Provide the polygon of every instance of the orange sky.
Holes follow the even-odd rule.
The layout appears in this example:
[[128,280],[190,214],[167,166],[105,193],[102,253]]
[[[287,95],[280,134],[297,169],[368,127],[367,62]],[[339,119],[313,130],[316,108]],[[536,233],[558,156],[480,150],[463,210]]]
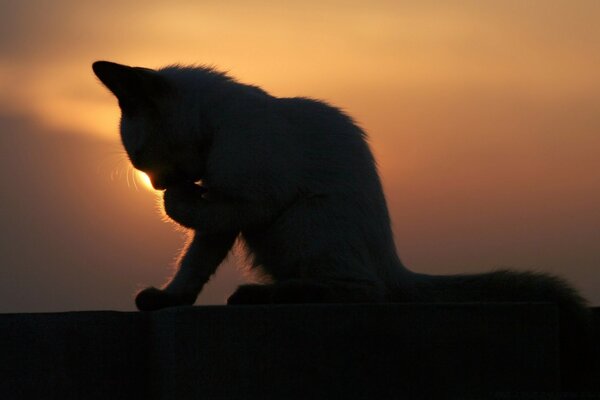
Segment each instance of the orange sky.
[[[278,96],[306,96],[324,99],[347,110],[368,131],[386,188],[401,258],[415,270],[434,273],[480,272],[496,266],[543,270],[565,275],[596,304],[600,304],[600,210],[600,36],[600,3],[594,0],[564,1],[336,1],[241,1],[103,2],[52,1],[2,2],[0,6],[0,121],[20,118],[36,126],[35,133],[53,135],[57,141],[68,133],[117,148],[118,109],[112,96],[94,79],[89,65],[97,58],[150,67],[178,62],[212,64],[243,81],[256,84]],[[114,202],[125,209],[139,206],[139,200],[122,195]],[[131,292],[112,293],[126,300],[109,305],[128,310]],[[165,225],[158,235],[150,240],[176,243]],[[85,303],[102,309],[101,298]],[[158,218],[151,204],[146,218]],[[11,124],[4,122],[0,135],[6,135]],[[0,253],[3,269],[7,264],[7,252]],[[176,249],[161,248],[168,259]],[[2,221],[4,233],[14,228]],[[2,186],[11,187],[16,175]],[[151,202],[154,194],[144,192]]]

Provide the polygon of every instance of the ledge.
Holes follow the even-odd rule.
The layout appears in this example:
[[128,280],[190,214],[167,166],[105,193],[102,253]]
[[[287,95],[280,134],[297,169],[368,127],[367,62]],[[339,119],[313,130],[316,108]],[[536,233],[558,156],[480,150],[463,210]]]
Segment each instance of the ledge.
[[404,398],[466,398],[528,392],[549,393],[560,390],[557,310],[548,304],[392,304],[388,305],[319,305],[230,307],[222,306],[176,308],[152,313],[133,313],[105,311],[38,314],[0,314],[0,377],[0,394],[3,398],[120,399],[180,399],[195,398],[218,399],[320,398],[369,399]]

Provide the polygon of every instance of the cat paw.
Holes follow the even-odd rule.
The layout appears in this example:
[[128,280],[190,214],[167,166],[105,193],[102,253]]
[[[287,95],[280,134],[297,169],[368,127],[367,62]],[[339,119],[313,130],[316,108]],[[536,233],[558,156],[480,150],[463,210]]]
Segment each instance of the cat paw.
[[138,293],[135,299],[136,307],[141,311],[152,311],[164,308],[185,305],[192,305],[195,299],[186,298],[183,296],[179,296],[153,287],[149,287]]
[[229,305],[248,305],[267,304],[272,303],[272,291],[270,286],[266,285],[242,285],[228,298],[227,303]]
[[166,189],[163,196],[163,204],[165,213],[174,221],[183,226],[189,228],[193,228],[197,225],[198,209],[207,201],[203,196],[207,191],[203,188],[194,184],[183,184],[175,186]]

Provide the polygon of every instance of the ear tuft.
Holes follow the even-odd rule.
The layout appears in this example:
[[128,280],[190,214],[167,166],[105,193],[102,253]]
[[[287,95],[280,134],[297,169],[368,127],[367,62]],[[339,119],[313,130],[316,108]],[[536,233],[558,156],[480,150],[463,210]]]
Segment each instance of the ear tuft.
[[133,68],[128,66],[106,61],[95,61],[92,66],[93,71],[103,84],[114,94],[119,98],[122,96],[130,95],[133,93],[127,93],[135,79],[135,73]]
[[131,112],[136,108],[146,104],[152,103],[154,99],[164,94],[169,86],[163,77],[158,75],[156,71],[147,68],[133,67],[106,61],[97,61],[92,64],[92,68],[95,74],[106,87],[116,96],[123,111]]
[[92,64],[92,68],[97,77],[101,79],[109,74],[111,70],[114,70],[118,68],[122,68],[126,66],[111,62],[105,61],[97,61]]

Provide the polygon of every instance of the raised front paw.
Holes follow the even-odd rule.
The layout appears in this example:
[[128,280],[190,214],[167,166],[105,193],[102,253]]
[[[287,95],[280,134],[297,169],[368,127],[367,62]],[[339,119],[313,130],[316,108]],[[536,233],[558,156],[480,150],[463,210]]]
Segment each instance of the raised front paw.
[[169,187],[164,193],[163,201],[165,213],[173,220],[183,226],[189,228],[196,228],[198,224],[199,207],[201,207],[206,200],[202,197],[206,189],[192,183]]
[[136,307],[141,311],[152,311],[164,308],[185,305],[192,305],[196,298],[188,298],[170,293],[164,291],[153,287],[149,287],[138,293],[135,299]]

